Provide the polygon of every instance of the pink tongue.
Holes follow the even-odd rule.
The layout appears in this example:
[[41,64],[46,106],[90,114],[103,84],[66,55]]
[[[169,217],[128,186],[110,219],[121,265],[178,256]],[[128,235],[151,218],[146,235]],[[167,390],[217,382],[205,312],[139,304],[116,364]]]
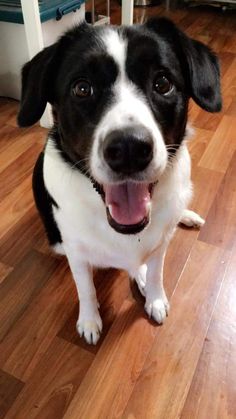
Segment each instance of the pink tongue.
[[148,214],[149,209],[147,204],[150,203],[150,197],[149,188],[148,184],[129,182],[125,182],[127,183],[116,185],[104,185],[105,197],[105,202],[113,219],[119,224],[127,225],[131,225],[136,224],[142,221]]

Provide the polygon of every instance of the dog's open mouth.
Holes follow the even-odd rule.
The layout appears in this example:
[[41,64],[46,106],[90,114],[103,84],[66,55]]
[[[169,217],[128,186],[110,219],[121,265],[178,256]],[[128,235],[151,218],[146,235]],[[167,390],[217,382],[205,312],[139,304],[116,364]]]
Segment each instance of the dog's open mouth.
[[143,230],[149,222],[153,184],[143,183],[137,183],[129,181],[121,184],[108,184],[103,186],[108,221],[112,228],[118,232],[124,234],[135,234]]

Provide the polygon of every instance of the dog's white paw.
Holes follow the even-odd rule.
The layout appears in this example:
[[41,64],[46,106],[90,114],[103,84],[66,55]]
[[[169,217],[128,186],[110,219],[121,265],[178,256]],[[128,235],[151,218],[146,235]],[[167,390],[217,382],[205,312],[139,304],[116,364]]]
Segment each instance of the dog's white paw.
[[180,221],[181,223],[188,227],[200,228],[205,224],[205,220],[198,215],[198,214],[193,211],[189,210],[185,210],[182,217]]
[[89,317],[84,317],[80,314],[76,327],[78,332],[81,338],[83,336],[88,344],[91,344],[96,345],[100,337],[100,335],[102,331],[102,321],[100,316],[99,313],[98,313],[93,316]]
[[149,317],[155,320],[158,324],[162,324],[168,315],[169,309],[169,304],[167,298],[157,298],[157,299],[146,301],[145,305],[145,309]]

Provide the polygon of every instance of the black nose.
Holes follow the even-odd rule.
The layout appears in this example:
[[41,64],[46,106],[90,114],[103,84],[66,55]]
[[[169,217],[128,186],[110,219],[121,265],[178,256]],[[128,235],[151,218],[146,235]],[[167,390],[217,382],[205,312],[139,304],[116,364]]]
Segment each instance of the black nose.
[[147,130],[142,128],[135,131],[130,129],[119,131],[117,130],[110,133],[106,138],[103,147],[103,152],[105,160],[113,171],[124,174],[133,174],[144,170],[152,160],[153,156],[153,142],[151,137]]

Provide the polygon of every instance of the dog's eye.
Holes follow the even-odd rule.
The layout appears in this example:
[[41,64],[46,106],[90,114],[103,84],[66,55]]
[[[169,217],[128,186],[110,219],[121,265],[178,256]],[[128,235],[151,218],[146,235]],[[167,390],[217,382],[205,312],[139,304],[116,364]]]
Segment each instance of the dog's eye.
[[162,75],[159,75],[155,78],[154,83],[154,90],[160,94],[165,96],[166,95],[167,95],[173,91],[173,84],[168,80],[166,76]]
[[93,89],[91,85],[88,81],[84,80],[79,80],[74,85],[72,89],[73,95],[77,96],[78,97],[84,98],[92,96],[93,92]]

